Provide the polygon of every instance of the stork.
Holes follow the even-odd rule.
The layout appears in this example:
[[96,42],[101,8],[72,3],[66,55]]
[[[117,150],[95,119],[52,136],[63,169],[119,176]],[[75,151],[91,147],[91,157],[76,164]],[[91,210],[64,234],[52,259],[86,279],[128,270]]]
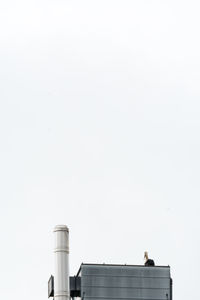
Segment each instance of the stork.
[[155,266],[154,260],[150,259],[149,260],[148,253],[147,251],[144,252],[145,266]]

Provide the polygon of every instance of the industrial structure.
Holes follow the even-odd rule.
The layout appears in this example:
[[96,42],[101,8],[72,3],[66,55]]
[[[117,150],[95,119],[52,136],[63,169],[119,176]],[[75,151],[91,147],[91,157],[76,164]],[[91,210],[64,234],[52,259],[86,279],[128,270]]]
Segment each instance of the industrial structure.
[[59,225],[54,228],[55,240],[55,272],[54,276],[51,276],[48,283],[48,297],[53,297],[57,300],[69,300],[78,297],[82,300],[172,300],[172,281],[169,266],[155,266],[154,261],[148,258],[148,255],[145,251],[146,265],[125,265],[93,264],[81,264],[79,271],[75,276],[69,276],[69,229],[64,225]]

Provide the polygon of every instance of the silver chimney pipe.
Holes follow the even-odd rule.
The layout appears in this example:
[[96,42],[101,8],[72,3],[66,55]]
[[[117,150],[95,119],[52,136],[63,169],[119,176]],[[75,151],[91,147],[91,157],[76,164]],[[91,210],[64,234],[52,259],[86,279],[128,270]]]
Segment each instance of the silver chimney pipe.
[[54,294],[55,300],[69,300],[70,298],[69,283],[69,230],[67,226],[65,225],[58,225],[54,228],[55,240],[55,247],[54,251],[55,255],[55,264],[54,285]]

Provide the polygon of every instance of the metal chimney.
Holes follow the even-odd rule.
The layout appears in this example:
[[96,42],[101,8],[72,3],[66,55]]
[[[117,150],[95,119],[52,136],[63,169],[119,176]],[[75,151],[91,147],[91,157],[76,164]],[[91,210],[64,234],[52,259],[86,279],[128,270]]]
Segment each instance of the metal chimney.
[[69,300],[70,298],[69,281],[69,231],[67,226],[63,225],[58,225],[54,228],[55,240],[55,247],[54,251],[55,255],[55,264],[54,285],[54,294],[55,300]]

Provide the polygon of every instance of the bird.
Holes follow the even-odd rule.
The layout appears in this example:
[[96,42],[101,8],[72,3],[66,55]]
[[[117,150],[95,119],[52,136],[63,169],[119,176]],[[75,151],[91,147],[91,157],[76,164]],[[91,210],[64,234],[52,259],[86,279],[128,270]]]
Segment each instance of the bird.
[[149,260],[148,253],[147,251],[144,252],[145,266],[155,266],[154,260],[150,259]]

